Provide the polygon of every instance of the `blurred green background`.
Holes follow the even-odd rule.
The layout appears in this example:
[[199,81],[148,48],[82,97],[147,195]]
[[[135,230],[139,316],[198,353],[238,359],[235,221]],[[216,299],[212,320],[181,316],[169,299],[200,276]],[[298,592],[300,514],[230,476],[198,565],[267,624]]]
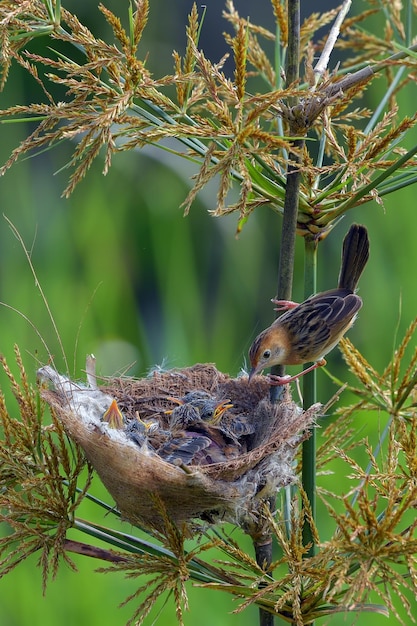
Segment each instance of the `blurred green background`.
[[[97,161],[69,200],[60,198],[69,174],[64,168],[74,146],[62,145],[56,150],[16,164],[0,181],[0,300],[8,306],[0,306],[0,349],[13,367],[13,344],[18,343],[33,381],[38,364],[49,360],[38,334],[42,336],[60,369],[67,368],[54,329],[23,250],[3,216],[11,220],[24,240],[59,332],[71,373],[82,378],[86,353],[95,353],[99,374],[145,374],[155,363],[177,368],[199,362],[214,362],[220,370],[235,375],[244,366],[248,349],[255,335],[274,319],[270,298],[275,295],[281,218],[264,207],[251,217],[239,238],[235,238],[236,217],[214,218],[207,212],[215,207],[215,185],[203,191],[186,219],[180,207],[189,189],[194,166],[154,149],[117,156],[107,177],[101,176],[102,163]],[[416,313],[415,269],[417,265],[415,199],[414,187],[386,199],[384,209],[373,202],[351,211],[320,248],[319,289],[333,288],[337,279],[341,242],[352,220],[368,225],[371,241],[371,258],[359,287],[365,305],[349,337],[376,369],[384,370],[392,354],[396,333],[400,338]],[[64,565],[43,598],[41,594],[41,575],[34,556],[0,581],[0,623],[11,626],[124,624],[133,612],[130,606],[119,609],[118,605],[141,584],[116,574],[93,575],[98,563],[83,557],[73,557],[80,571],[76,574]],[[192,3],[151,0],[150,20],[141,51],[149,51],[149,65],[158,76],[171,70],[171,50],[183,50],[185,20]],[[257,612],[255,608],[237,616],[230,613],[237,605],[228,596],[190,587],[190,612],[185,615],[185,624],[253,625]],[[201,43],[207,55],[217,60],[226,50],[220,33],[227,27],[221,16],[223,1],[209,3]],[[18,67],[13,67],[8,85],[0,97],[0,107],[31,101],[39,95],[33,83]],[[67,3],[92,30],[105,38],[109,32],[95,4],[73,0]],[[4,162],[28,130],[22,125],[1,125],[0,162]],[[235,2],[240,13],[268,27],[271,18],[269,1],[253,8],[251,2]],[[386,417],[358,415],[358,427],[374,446]],[[377,625],[398,622],[371,615],[358,617],[342,615],[331,620],[331,624]],[[299,241],[293,299],[303,298],[303,243]],[[352,380],[337,349],[329,356],[329,369],[344,380]],[[325,402],[336,390],[322,371],[318,375],[319,399]],[[403,109],[414,114],[416,86],[411,84],[402,98]],[[175,624],[173,604],[169,602],[156,619],[162,626]],[[319,506],[320,523],[324,539],[330,536],[334,525]],[[84,512],[105,525],[114,522],[88,504]],[[128,3],[112,1],[105,4],[120,15],[127,12]],[[378,80],[368,92],[369,107],[378,101]],[[97,478],[93,486],[96,494],[106,497]],[[0,374],[1,387],[8,388],[4,374]],[[350,482],[338,474],[337,482],[345,481],[348,492]],[[37,51],[46,43],[36,42]],[[156,612],[145,623],[153,623]]]

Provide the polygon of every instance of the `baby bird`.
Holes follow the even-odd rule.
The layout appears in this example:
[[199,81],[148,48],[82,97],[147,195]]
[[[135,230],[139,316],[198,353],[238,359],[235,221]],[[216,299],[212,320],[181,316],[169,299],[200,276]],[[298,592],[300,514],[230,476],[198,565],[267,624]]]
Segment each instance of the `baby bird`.
[[357,284],[369,257],[369,241],[366,227],[354,223],[349,230],[343,242],[342,259],[337,288],[311,296],[300,304],[287,301],[272,301],[280,306],[278,310],[289,309],[275,321],[254,340],[249,352],[251,366],[249,380],[265,368],[275,365],[298,365],[310,362],[315,362],[302,372],[292,377],[288,376],[283,377],[270,375],[270,384],[275,385],[282,385],[290,382],[316,368],[326,364],[324,356],[334,348],[353,323],[362,304],[362,300],[355,292]]
[[158,454],[168,462],[176,464],[181,462],[185,465],[202,465],[213,463],[224,462],[238,455],[241,447],[238,441],[229,431],[222,428],[219,424],[224,413],[232,406],[229,400],[219,401],[203,390],[194,390],[187,393],[181,398],[169,397],[171,401],[177,404],[174,409],[165,412],[169,417],[169,427],[172,437],[165,445],[158,449]]

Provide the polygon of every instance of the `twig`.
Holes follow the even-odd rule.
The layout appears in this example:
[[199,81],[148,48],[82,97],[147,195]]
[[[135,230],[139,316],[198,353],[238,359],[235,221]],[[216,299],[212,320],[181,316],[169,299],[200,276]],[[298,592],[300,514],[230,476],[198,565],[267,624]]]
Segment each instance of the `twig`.
[[331,84],[323,90],[329,98],[333,97],[339,92],[345,91],[363,81],[367,81],[378,72],[381,71],[387,67],[393,62],[406,58],[410,52],[417,52],[417,44],[416,44],[403,51],[396,53],[385,59],[371,66],[367,66],[351,74],[349,74],[341,79]]
[[331,84],[323,90],[327,97],[331,98],[335,96],[339,93],[342,93],[361,82],[369,80],[370,78],[374,76],[375,72],[383,68],[376,65],[374,66],[368,66],[352,74],[350,74]]
[[331,29],[321,55],[314,69],[315,80],[315,84],[317,84],[327,68],[330,57],[340,32],[340,28],[351,6],[351,0],[344,0],[343,4]]
[[89,354],[86,358],[86,365],[85,369],[88,386],[92,389],[98,389],[97,383],[96,368],[96,360],[93,354]]

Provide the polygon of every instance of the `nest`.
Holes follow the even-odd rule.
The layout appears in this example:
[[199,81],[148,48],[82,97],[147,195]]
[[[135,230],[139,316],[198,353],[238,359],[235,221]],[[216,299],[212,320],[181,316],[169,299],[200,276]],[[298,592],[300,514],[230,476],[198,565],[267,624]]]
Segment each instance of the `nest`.
[[[291,400],[287,385],[279,402],[270,403],[268,381],[262,376],[254,377],[249,385],[247,376],[232,378],[220,372],[211,364],[199,364],[188,368],[154,372],[144,379],[110,378],[103,387],[85,386],[74,382],[47,366],[40,369],[38,375],[52,384],[52,389],[43,390],[43,397],[56,412],[70,437],[82,447],[87,458],[114,499],[123,517],[135,525],[161,529],[165,513],[178,525],[198,519],[212,522],[223,520],[247,526],[252,523],[261,503],[282,487],[294,482],[293,460],[300,442],[309,436],[309,429],[321,407],[317,404],[304,412]],[[110,419],[112,411],[121,416],[119,421]],[[196,398],[205,400],[203,410]],[[203,414],[209,406],[208,416]]]

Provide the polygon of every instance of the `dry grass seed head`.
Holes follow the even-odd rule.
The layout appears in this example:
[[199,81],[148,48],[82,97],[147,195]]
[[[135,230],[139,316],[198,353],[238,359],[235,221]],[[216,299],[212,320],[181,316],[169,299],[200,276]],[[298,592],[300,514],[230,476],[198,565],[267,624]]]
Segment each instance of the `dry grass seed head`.
[[356,377],[370,392],[378,394],[383,383],[383,379],[356,348],[348,338],[343,337],[339,345],[343,356],[349,368]]
[[234,77],[235,75],[235,86],[238,100],[242,101],[245,95],[246,79],[246,64],[248,37],[243,21],[240,21],[236,35],[233,41],[233,47],[235,66]]
[[30,387],[19,350],[15,348],[16,359],[20,375],[18,382],[2,356],[1,364],[9,379],[12,391],[18,402],[20,417],[12,417],[9,413],[3,398],[1,404],[1,418],[5,437],[0,443],[0,458],[1,462],[0,481],[2,488],[0,494],[1,521],[6,522],[14,532],[0,540],[0,551],[3,557],[0,563],[0,572],[3,576],[22,560],[37,550],[41,551],[40,561],[44,587],[49,576],[55,577],[61,558],[74,567],[65,550],[66,532],[72,524],[72,513],[82,498],[77,492],[77,479],[85,464],[84,456],[74,444],[69,448],[60,422],[55,421],[51,427],[42,423],[45,404],[38,397],[39,390]]
[[[391,370],[392,374],[393,383],[397,384],[400,374],[400,370],[401,364],[405,356],[406,349],[412,340],[417,328],[417,317],[410,324],[400,345],[394,353],[393,366]],[[413,353],[398,389],[399,394],[406,388],[408,387],[410,381],[415,377],[417,364],[417,347]],[[383,375],[387,375],[389,371],[385,371]]]
[[287,18],[286,3],[281,0],[271,0],[275,18],[277,24],[279,28],[280,39],[284,48],[288,46],[288,23]]

